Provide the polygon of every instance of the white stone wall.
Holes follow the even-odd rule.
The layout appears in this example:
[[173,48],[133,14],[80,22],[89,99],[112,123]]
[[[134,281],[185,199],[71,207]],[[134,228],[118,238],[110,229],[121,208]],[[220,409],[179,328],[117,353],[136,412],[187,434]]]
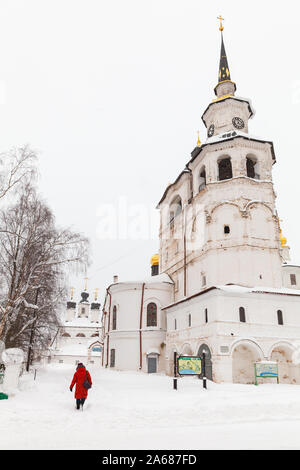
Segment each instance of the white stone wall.
[[[277,345],[281,347],[283,351],[288,351],[287,357],[291,362],[291,354],[300,346],[300,330],[299,315],[300,297],[291,295],[281,295],[277,293],[246,293],[234,292],[235,287],[230,291],[215,289],[166,309],[167,317],[167,344],[166,353],[168,357],[167,366],[167,371],[172,374],[173,367],[172,358],[172,353],[174,349],[180,354],[188,344],[193,354],[197,355],[200,344],[204,343],[208,345],[212,353],[213,369],[213,377],[216,382],[233,382],[233,353],[240,343],[248,348],[248,357],[262,359],[274,359],[273,352]],[[294,383],[300,383],[299,367],[294,367],[292,376],[287,379]],[[246,323],[240,323],[239,318],[239,307],[245,307]],[[277,310],[282,310],[284,325],[278,325]],[[187,322],[188,314],[192,315],[192,325],[189,329]],[[208,324],[205,323],[205,311],[206,307],[208,311]],[[175,318],[177,322],[177,330],[173,329]],[[241,369],[243,359],[241,353]]]

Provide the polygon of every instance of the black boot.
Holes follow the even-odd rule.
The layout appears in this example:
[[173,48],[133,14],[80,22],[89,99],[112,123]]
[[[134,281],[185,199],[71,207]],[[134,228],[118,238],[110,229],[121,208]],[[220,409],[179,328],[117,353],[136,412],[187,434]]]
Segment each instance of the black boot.
[[80,404],[81,400],[80,399],[76,399],[76,407],[78,411],[80,408]]

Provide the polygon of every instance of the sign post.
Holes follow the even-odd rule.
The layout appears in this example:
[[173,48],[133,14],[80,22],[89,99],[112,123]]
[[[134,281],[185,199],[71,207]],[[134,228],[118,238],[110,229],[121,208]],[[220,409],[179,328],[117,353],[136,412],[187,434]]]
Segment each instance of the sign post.
[[258,362],[254,363],[255,379],[255,385],[257,386],[258,384],[257,379],[260,378],[276,378],[277,380],[277,384],[279,384],[278,364],[277,362],[265,361],[261,361],[263,362]]
[[202,372],[202,361],[200,357],[186,356],[179,356],[177,360],[178,368],[178,374],[181,376],[193,376],[200,375]]
[[177,390],[177,353],[175,350],[174,355],[174,371],[173,388],[175,390]]
[[207,389],[206,375],[205,366],[205,352],[203,352],[203,388],[206,389]]

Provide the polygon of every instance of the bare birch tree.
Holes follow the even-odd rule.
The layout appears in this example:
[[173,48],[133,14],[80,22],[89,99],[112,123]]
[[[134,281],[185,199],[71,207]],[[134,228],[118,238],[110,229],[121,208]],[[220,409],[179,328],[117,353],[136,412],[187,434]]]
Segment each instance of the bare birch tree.
[[80,234],[67,229],[60,229],[56,227],[54,217],[50,209],[37,195],[32,185],[27,184],[23,188],[16,202],[0,211],[0,274],[1,278],[0,291],[0,339],[10,346],[24,346],[28,339],[34,325],[36,343],[44,344],[51,335],[51,330],[58,324],[57,311],[64,292],[66,267],[77,267],[82,268],[88,264],[88,240]]
[[36,153],[27,145],[22,147],[13,149],[8,152],[0,154],[0,200],[13,191],[16,190],[19,185],[33,180],[36,174],[36,169],[34,165],[36,158]]

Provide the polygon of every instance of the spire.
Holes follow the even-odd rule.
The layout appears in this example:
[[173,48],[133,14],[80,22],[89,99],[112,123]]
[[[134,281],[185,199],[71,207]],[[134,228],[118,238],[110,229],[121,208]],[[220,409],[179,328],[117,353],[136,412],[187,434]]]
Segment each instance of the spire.
[[218,81],[219,83],[223,81],[230,80],[231,80],[228,62],[225,49],[223,37],[223,33],[221,31],[221,52],[220,59],[219,72]]
[[235,83],[231,81],[231,79],[227,57],[224,43],[223,34],[224,27],[222,23],[224,20],[221,15],[217,18],[220,20],[220,25],[219,29],[221,33],[221,48],[219,68],[218,81],[218,85],[214,88],[215,94],[219,97],[226,95],[234,95],[236,88]]

